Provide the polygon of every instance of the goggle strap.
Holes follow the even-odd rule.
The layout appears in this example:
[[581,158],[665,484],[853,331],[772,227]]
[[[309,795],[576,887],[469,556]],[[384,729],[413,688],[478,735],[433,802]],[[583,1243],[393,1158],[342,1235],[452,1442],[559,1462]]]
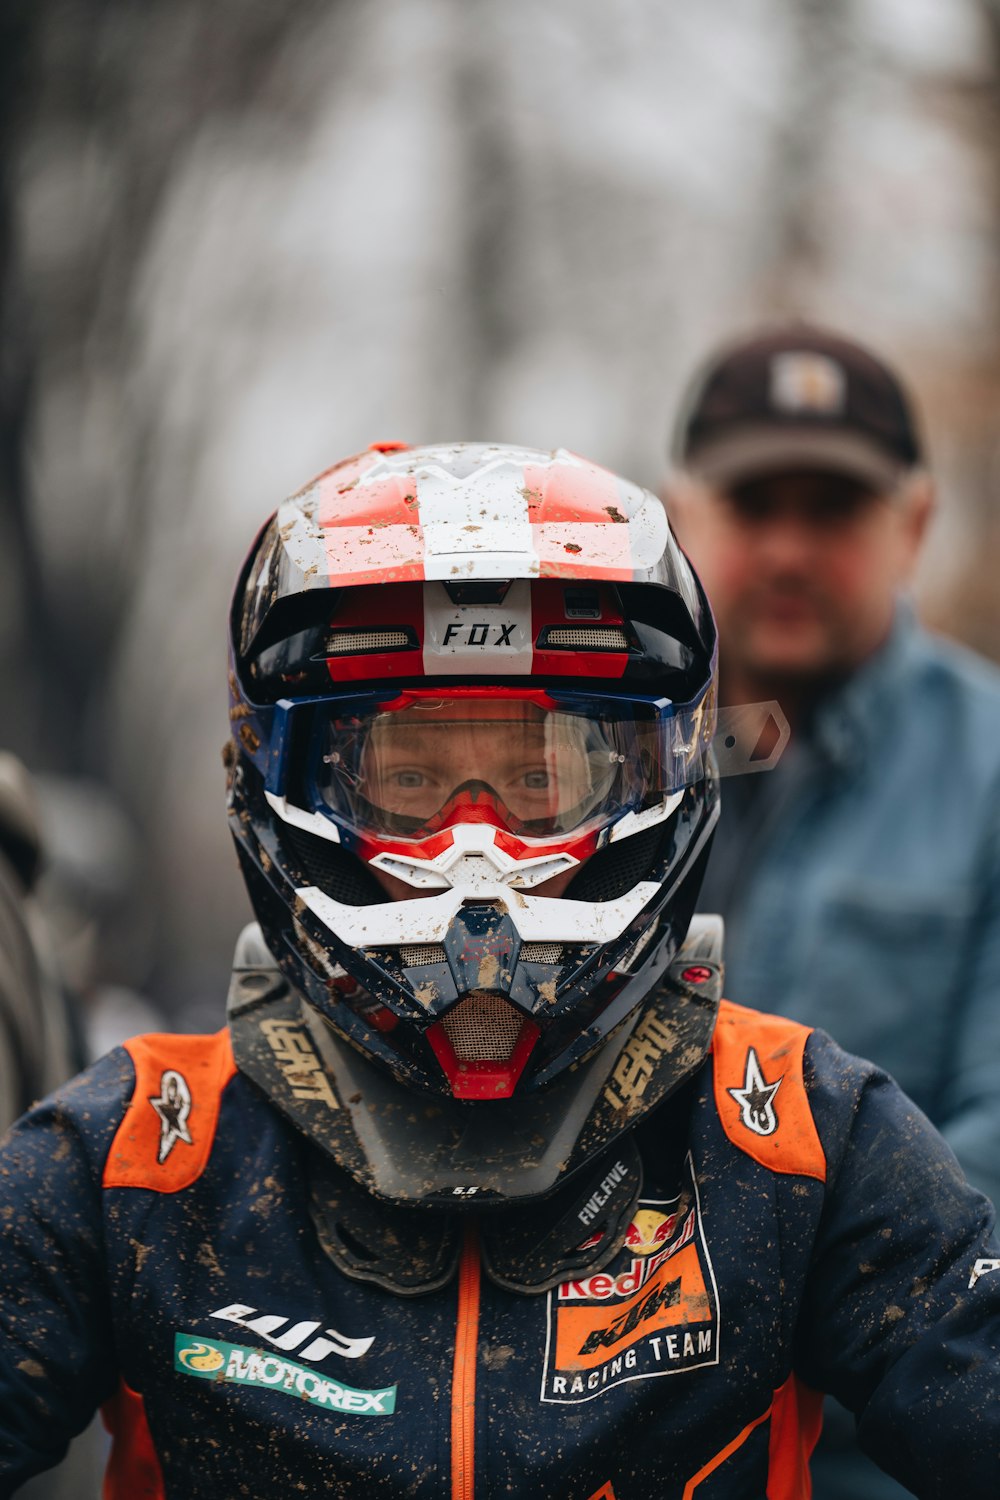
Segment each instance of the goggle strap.
[[719,707],[713,746],[720,776],[730,776],[771,770],[777,764],[790,738],[790,725],[778,702],[772,701]]

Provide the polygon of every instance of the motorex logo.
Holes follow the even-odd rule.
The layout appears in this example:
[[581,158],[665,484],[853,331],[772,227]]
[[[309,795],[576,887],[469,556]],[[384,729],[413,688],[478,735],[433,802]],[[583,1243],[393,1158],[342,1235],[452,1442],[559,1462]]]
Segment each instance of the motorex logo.
[[337,1412],[366,1416],[390,1415],[394,1412],[397,1387],[371,1390],[356,1389],[342,1384],[309,1368],[272,1353],[190,1334],[177,1333],[174,1345],[174,1369],[181,1373],[213,1381],[264,1387]]

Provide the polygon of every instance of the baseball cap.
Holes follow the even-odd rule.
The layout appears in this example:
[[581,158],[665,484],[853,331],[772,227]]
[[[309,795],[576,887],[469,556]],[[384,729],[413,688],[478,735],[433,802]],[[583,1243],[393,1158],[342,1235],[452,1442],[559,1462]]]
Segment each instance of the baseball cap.
[[728,346],[707,363],[689,389],[676,430],[674,447],[676,463],[715,487],[725,488],[768,473],[804,468],[842,473],[882,492],[895,488],[908,470],[922,463],[921,443],[910,399],[899,378],[874,354],[857,343],[823,329],[802,323],[760,333]]

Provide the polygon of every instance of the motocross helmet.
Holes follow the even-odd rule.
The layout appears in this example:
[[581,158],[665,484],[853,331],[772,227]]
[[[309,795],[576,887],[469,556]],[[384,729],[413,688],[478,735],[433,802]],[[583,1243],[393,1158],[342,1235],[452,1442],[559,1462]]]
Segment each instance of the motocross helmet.
[[231,711],[230,820],[249,894],[266,943],[286,978],[340,1037],[410,1088],[460,1100],[508,1099],[542,1089],[586,1058],[641,1004],[678,950],[692,914],[718,804],[714,759],[716,635],[708,603],[653,494],[574,454],[476,442],[413,448],[381,445],[332,467],[281,506],[261,532],[240,577],[231,613]]

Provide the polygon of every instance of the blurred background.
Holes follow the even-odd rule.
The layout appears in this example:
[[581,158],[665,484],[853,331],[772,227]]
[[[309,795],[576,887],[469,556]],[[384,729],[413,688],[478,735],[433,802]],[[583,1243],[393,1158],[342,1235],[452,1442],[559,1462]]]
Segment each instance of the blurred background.
[[39,774],[51,858],[46,890],[71,980],[92,999],[98,1038],[145,1025],[144,1003],[176,1025],[211,1030],[221,1023],[233,941],[249,913],[224,822],[221,747],[226,736],[225,619],[231,582],[256,528],[276,502],[330,462],[375,440],[472,437],[574,447],[655,488],[662,482],[670,420],[683,382],[714,343],[770,317],[804,314],[869,340],[907,374],[920,401],[944,498],[918,591],[926,619],[1000,658],[1000,253],[1000,0],[618,0],[503,0],[7,0],[0,17],[0,646],[4,712],[0,741]]

